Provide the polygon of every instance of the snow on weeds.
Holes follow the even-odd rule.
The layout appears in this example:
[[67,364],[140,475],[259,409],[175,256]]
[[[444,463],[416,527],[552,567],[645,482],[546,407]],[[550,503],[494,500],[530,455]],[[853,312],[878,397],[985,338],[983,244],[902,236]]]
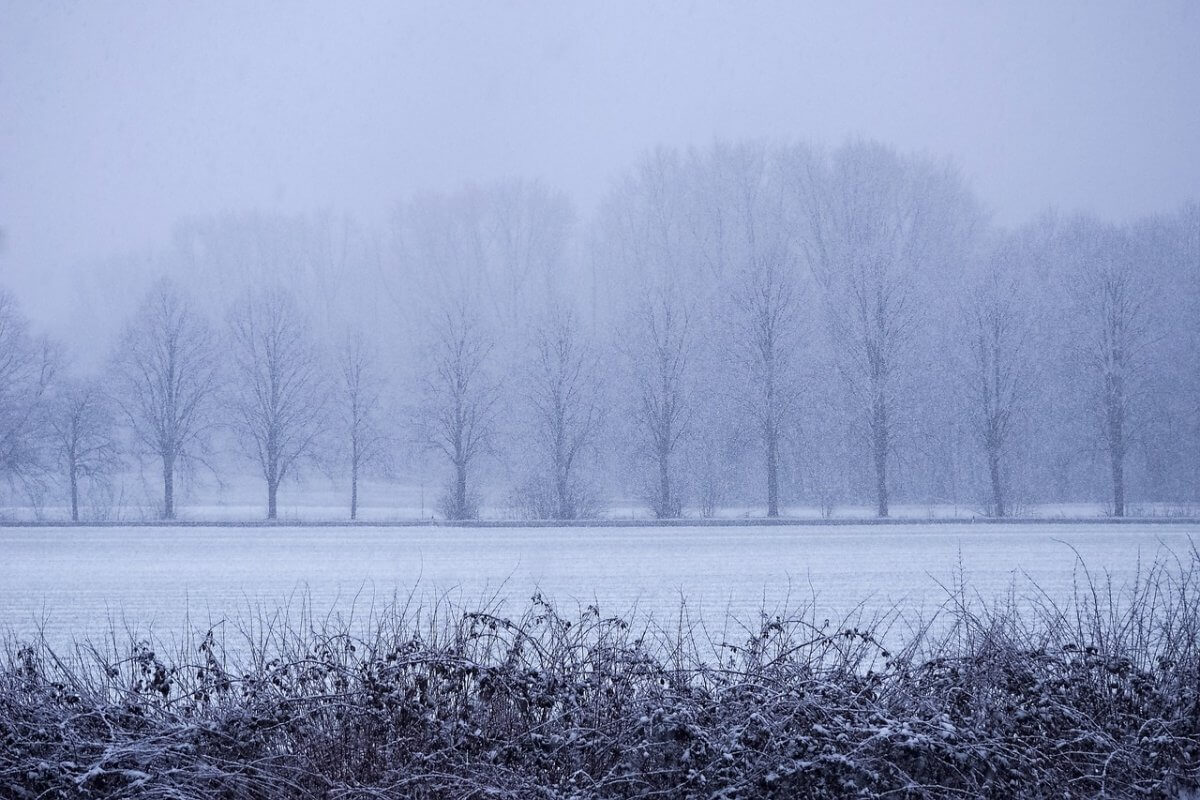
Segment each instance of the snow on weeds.
[[1194,792],[1200,782],[1200,556],[1194,548],[1183,556],[1162,558],[1122,585],[1081,570],[1070,601],[1016,602],[1012,596],[986,601],[954,586],[936,617],[910,630],[895,649],[897,614],[818,621],[811,608],[727,623],[717,632],[681,611],[676,620],[656,624],[606,616],[594,605],[567,615],[539,594],[516,616],[495,605],[474,609],[399,603],[359,621],[318,616],[305,606],[206,629],[177,645],[120,636],[57,654],[45,640],[7,643],[0,677],[0,794],[13,797],[325,798],[418,797],[573,798],[596,797],[1172,797]]

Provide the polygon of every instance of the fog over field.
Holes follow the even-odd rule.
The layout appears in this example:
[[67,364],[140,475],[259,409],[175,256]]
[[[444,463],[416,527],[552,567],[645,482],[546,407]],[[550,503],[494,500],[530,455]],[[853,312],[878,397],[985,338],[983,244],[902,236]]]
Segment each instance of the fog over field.
[[1200,13],[1189,3],[822,8],[791,4],[470,4],[435,8],[391,3],[275,8],[216,3],[185,10],[156,4],[8,4],[0,36],[0,271],[4,390],[0,405],[7,515],[24,520],[71,517],[110,519],[269,517],[349,518],[361,501],[386,518],[797,515],[888,516],[896,504],[954,515],[1062,515],[1064,504],[1114,516],[1189,513],[1200,496],[1200,156],[1195,145],[1200,127]]

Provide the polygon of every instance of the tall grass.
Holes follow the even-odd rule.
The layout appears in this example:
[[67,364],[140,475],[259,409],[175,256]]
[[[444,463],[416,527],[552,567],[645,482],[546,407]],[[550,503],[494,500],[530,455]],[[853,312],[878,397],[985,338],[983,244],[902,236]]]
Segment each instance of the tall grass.
[[682,611],[670,624],[605,617],[593,605],[567,615],[538,595],[515,617],[493,604],[465,611],[444,602],[420,608],[410,598],[357,620],[318,616],[304,604],[248,617],[245,624],[198,630],[175,646],[120,636],[56,653],[45,639],[7,643],[0,668],[0,796],[18,798],[133,797],[186,798],[999,797],[1181,797],[1200,786],[1200,555],[1194,550],[1149,564],[1121,586],[1080,566],[1074,593],[1064,601],[1029,584],[1023,593],[986,601],[958,584],[937,616],[898,634],[900,613],[833,624],[816,618],[811,608],[708,629]]

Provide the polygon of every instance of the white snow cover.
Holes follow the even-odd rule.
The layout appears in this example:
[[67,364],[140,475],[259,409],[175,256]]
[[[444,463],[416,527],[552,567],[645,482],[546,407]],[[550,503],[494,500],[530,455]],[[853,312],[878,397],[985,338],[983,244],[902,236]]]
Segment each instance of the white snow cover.
[[662,623],[676,620],[683,599],[692,618],[725,625],[727,609],[743,619],[756,619],[760,607],[772,612],[814,602],[818,620],[827,615],[835,622],[860,607],[867,615],[897,606],[912,616],[933,611],[960,579],[985,600],[997,599],[1015,585],[1018,596],[1032,594],[1031,580],[1052,596],[1068,597],[1083,562],[1094,579],[1110,574],[1117,585],[1154,559],[1188,551],[1200,524],[1029,524],[993,525],[942,523],[936,525],[628,528],[279,527],[275,528],[0,528],[0,629],[25,636],[41,625],[53,639],[102,634],[114,623],[161,635],[288,605],[308,600],[315,611],[364,614],[397,597],[427,604],[441,597],[475,608],[496,597],[519,610],[536,590],[570,611],[596,602],[604,614],[652,614]]

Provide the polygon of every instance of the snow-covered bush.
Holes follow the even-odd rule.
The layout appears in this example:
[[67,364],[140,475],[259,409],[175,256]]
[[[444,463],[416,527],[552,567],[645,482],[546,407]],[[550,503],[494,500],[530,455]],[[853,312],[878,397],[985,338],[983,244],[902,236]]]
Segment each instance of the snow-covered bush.
[[1056,605],[1046,598],[984,606],[959,590],[919,634],[897,638],[894,626],[819,623],[811,612],[763,616],[734,637],[709,636],[683,616],[671,627],[604,616],[593,605],[567,617],[538,594],[516,618],[496,608],[468,612],[395,610],[376,616],[365,633],[303,614],[251,620],[237,636],[206,630],[169,657],[155,642],[135,641],[121,654],[81,646],[69,655],[54,652],[45,641],[8,646],[0,673],[0,797],[328,798],[405,797],[581,798],[602,797],[1177,797],[1200,787],[1200,555],[1189,559],[1155,565],[1128,587],[1112,587],[1085,575],[1071,605]]

